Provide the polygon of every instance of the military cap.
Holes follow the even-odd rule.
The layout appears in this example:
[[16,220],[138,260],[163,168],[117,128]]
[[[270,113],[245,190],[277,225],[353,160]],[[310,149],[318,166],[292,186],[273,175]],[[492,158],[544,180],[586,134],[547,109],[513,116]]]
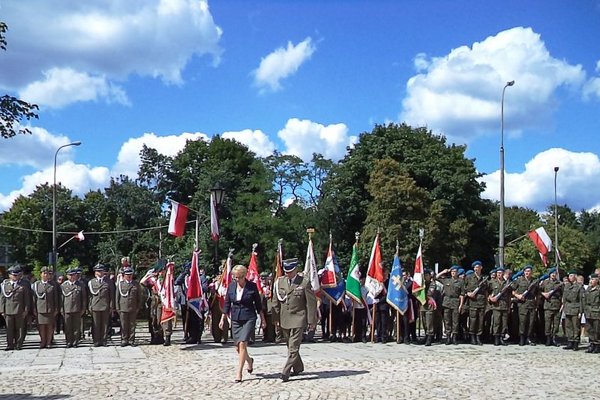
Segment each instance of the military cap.
[[83,270],[82,269],[81,267],[76,267],[78,268],[74,268],[73,271],[73,272],[77,274],[81,274]]
[[567,273],[570,275],[572,274],[577,275],[577,271],[574,269],[571,270]]
[[473,270],[468,270],[467,272],[466,270],[466,275],[469,276],[475,273],[474,272]]
[[461,275],[465,274],[465,270],[463,268],[459,268],[458,270],[458,274]]
[[133,273],[133,269],[130,267],[126,267],[122,269],[122,273],[125,275],[132,275]]
[[40,272],[43,273],[48,273],[52,272],[52,269],[50,268],[51,267],[45,266],[41,268]]
[[530,270],[531,270],[534,268],[530,265],[526,265],[523,269],[523,271],[525,271],[529,269]]
[[75,268],[69,268],[71,269],[67,269],[66,274],[69,275],[77,274],[77,269]]
[[590,275],[590,279],[596,279],[600,276],[596,273],[593,273]]
[[450,269],[451,270],[457,270],[457,271],[461,269],[461,267],[457,265],[453,265]]
[[482,262],[477,260],[478,261],[474,261],[471,265],[472,269],[473,268],[477,266],[482,266]]
[[8,269],[8,273],[12,275],[17,275],[21,273],[22,271],[22,270],[20,266],[16,265],[17,266],[13,266]]
[[298,259],[297,258],[293,258],[291,259],[287,259],[282,261],[282,267],[285,272],[290,272],[297,268],[298,263]]
[[106,268],[105,266],[101,264],[98,264],[94,266],[93,270],[96,271],[102,271],[106,272]]

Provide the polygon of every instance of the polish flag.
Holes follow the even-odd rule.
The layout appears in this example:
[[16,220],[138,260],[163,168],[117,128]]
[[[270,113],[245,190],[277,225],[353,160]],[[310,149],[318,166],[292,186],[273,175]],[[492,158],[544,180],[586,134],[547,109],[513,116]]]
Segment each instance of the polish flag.
[[214,242],[219,240],[219,231],[218,218],[215,199],[214,200],[214,196],[211,192],[210,199],[210,204],[211,232],[211,238]]
[[261,283],[260,277],[258,269],[257,253],[253,250],[251,254],[250,261],[248,266],[246,279],[255,283],[257,286],[259,293],[263,294],[263,289]]
[[550,238],[543,227],[541,227],[531,231],[527,234],[533,242],[536,247],[545,266],[549,265],[548,264],[547,255],[552,249],[552,242]]
[[184,205],[177,202],[171,200],[171,212],[169,225],[168,229],[168,233],[174,236],[179,237],[184,235],[185,227],[187,221],[187,217],[189,209]]
[[83,233],[83,230],[79,232],[75,235],[75,239],[79,240],[77,241],[81,241],[85,240],[85,237]]

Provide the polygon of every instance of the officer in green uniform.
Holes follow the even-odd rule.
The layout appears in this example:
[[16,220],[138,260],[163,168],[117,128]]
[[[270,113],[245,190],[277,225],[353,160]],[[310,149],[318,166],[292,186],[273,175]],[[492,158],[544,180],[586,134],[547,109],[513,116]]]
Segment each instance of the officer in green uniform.
[[579,342],[581,316],[583,309],[583,286],[576,281],[577,273],[575,270],[570,270],[568,277],[568,281],[565,285],[563,290],[563,311],[565,315],[565,328],[568,344],[563,348],[566,350],[578,350]]
[[[446,333],[446,344],[458,344],[456,336],[457,335],[459,319],[459,310],[463,308],[464,297],[463,296],[463,280],[459,279],[458,274],[459,266],[454,265],[450,269],[446,269],[440,272],[435,278],[442,281],[443,287],[443,297],[442,306],[444,310],[444,322]],[[447,275],[448,271],[452,275],[448,278],[441,278]]]
[[304,371],[304,366],[299,351],[303,337],[303,333],[306,328],[312,329],[316,326],[317,320],[316,309],[317,305],[316,298],[309,281],[297,273],[296,269],[298,263],[297,259],[283,260],[282,265],[285,275],[277,279],[274,285],[274,293],[273,297],[277,300],[273,309],[273,318],[275,322],[281,329],[288,348],[288,357],[282,371],[281,378],[284,382],[288,381],[290,375],[297,375]]
[[56,285],[52,283],[50,275],[51,267],[41,267],[41,278],[31,285],[33,296],[33,311],[36,318],[40,339],[40,348],[42,349],[51,347],[54,333],[54,326],[56,317],[60,310],[60,290]]
[[66,271],[67,279],[61,286],[62,298],[62,303],[61,308],[65,323],[64,328],[66,343],[66,347],[77,347],[80,341],[81,335],[81,319],[87,308],[87,293],[86,288],[77,282],[77,269],[70,269]]
[[531,341],[535,323],[536,303],[537,287],[532,276],[532,265],[526,265],[523,270],[523,275],[518,278],[512,283],[513,295],[518,302],[519,326],[519,333],[520,337],[519,344],[521,346],[528,344],[535,346],[535,342]]
[[493,322],[492,327],[492,332],[494,336],[494,346],[507,345],[502,336],[507,328],[508,320],[508,314],[512,292],[512,288],[510,286],[510,281],[504,279],[504,268],[498,267],[496,270],[496,278],[490,281],[489,286],[489,291],[488,300],[491,305]]
[[558,332],[560,325],[560,311],[562,303],[563,290],[562,289],[563,284],[557,278],[557,273],[556,268],[552,268],[548,271],[549,277],[540,284],[540,289],[543,303],[545,332],[546,340],[546,346],[555,346],[556,344],[555,338]]
[[598,274],[594,273],[590,275],[589,285],[584,294],[584,311],[586,319],[587,329],[590,344],[586,352],[591,353],[600,353],[600,293],[599,278]]
[[435,333],[435,318],[437,307],[437,299],[439,298],[439,294],[437,291],[435,282],[432,280],[431,269],[424,269],[424,275],[425,285],[426,303],[421,306],[421,311],[422,319],[425,323],[425,330],[426,334],[425,341],[425,346],[431,346]]
[[8,269],[9,278],[3,281],[0,285],[0,314],[4,317],[6,324],[7,346],[4,350],[21,350],[25,339],[27,326],[26,321],[32,306],[32,297],[30,283],[26,280],[21,278],[22,270],[21,266],[14,266]]
[[482,274],[482,265],[481,261],[474,261],[472,264],[473,272],[475,272],[465,279],[465,284],[463,294],[467,302],[469,313],[469,332],[472,345],[482,345],[483,324],[483,320],[488,293],[488,283],[486,279]]
[[133,279],[133,269],[127,266],[122,269],[122,274],[123,278],[116,284],[115,299],[116,309],[120,318],[121,348],[128,345],[135,346],[135,335],[137,315],[144,302],[144,296],[143,291],[139,283]]
[[89,296],[89,309],[92,315],[92,334],[94,347],[103,346],[107,346],[108,327],[110,322],[110,316],[114,310],[115,288],[114,284],[106,275],[106,269],[102,264],[98,264],[94,268],[95,277],[88,282]]

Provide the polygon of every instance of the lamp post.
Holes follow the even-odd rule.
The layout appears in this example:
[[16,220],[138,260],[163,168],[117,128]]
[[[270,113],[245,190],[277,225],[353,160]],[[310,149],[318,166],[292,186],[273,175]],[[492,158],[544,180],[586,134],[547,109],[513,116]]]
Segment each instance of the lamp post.
[[[211,203],[212,201],[211,207],[215,206],[215,217],[217,226],[218,228],[218,206],[221,205],[224,199],[225,190],[218,181],[210,190],[211,194]],[[215,241],[215,252],[214,259],[215,273],[218,273],[219,269],[218,262],[218,246],[219,236],[217,236],[214,241]]]
[[57,258],[57,243],[56,220],[56,180],[57,160],[57,156],[60,150],[66,147],[73,146],[77,146],[81,145],[81,141],[76,141],[61,146],[56,150],[54,158],[53,183],[53,190],[52,197],[53,201],[52,208],[52,256],[51,263],[54,271],[56,270]]
[[504,97],[506,88],[514,85],[515,81],[514,80],[506,83],[502,91],[501,108],[501,134],[500,157],[500,203],[499,226],[499,266],[504,268],[504,252],[505,248],[504,241],[504,172],[505,169],[504,164]]
[[559,267],[559,263],[558,240],[558,219],[557,196],[557,174],[559,170],[558,166],[554,168],[554,207],[555,237],[555,241],[554,245],[555,253],[555,264],[557,275],[557,277],[560,281]]

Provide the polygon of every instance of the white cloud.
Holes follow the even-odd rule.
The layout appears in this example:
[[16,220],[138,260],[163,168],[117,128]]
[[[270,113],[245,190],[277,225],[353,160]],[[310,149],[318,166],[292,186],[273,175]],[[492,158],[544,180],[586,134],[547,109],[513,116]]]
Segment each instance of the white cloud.
[[46,106],[54,108],[60,108],[75,102],[92,101],[103,99],[108,103],[117,103],[125,105],[130,104],[126,94],[122,88],[107,81],[106,77],[102,76],[93,77],[88,74],[79,72],[69,68],[63,69],[54,68],[44,73],[45,80],[33,82],[28,85],[19,93],[21,98],[29,102],[35,103],[40,106]]
[[267,135],[260,130],[245,129],[237,132],[223,132],[222,137],[226,139],[233,139],[247,146],[249,149],[260,157],[267,157],[273,154],[276,147],[273,142],[270,141]]
[[308,120],[301,120],[294,118],[288,120],[285,127],[278,132],[278,136],[284,143],[285,148],[282,153],[295,155],[306,161],[311,161],[313,153],[320,153],[326,158],[334,160],[339,160],[345,155],[347,146],[351,146],[357,142],[358,138],[354,136],[348,136],[348,127],[342,123],[329,125],[325,126]]
[[[67,161],[57,165],[56,173],[57,179],[57,183],[72,190],[75,195],[82,196],[91,190],[95,190],[106,187],[110,181],[109,170],[105,167],[92,167],[85,165],[75,163],[71,161]],[[26,196],[34,192],[37,186],[46,183],[52,185],[54,181],[54,167],[52,166],[23,177],[21,189],[10,192],[8,195],[0,194],[0,210],[5,210],[9,209],[16,198],[21,195]]]
[[[60,135],[54,135],[42,128],[38,127],[29,127],[32,133],[31,135],[17,135],[9,140],[5,140],[0,147],[0,165],[15,166],[25,166],[37,168],[44,168],[50,165],[53,165],[55,152],[61,146],[73,142],[68,137]],[[74,151],[73,147],[66,147],[59,152],[58,156],[58,160],[70,159],[71,155]]]
[[427,126],[437,132],[443,133],[455,142],[467,142],[480,135],[497,132],[499,124],[502,88],[507,81],[515,80],[517,84],[507,89],[505,103],[505,131],[517,134],[528,128],[550,125],[550,117],[555,105],[554,93],[562,86],[578,89],[585,79],[585,73],[580,65],[571,65],[550,55],[539,35],[529,28],[517,27],[499,33],[469,47],[465,46],[454,49],[446,56],[429,58],[422,52],[415,57],[414,64],[418,73],[407,81],[407,92],[400,118],[412,125]]
[[[547,206],[554,204],[554,167],[559,167],[557,178],[557,199],[560,204],[568,204],[575,212],[584,209],[589,209],[600,206],[597,202],[597,189],[600,185],[600,160],[597,154],[586,152],[575,153],[561,148],[552,148],[537,154],[533,159],[526,163],[524,171],[519,173],[505,173],[505,203],[508,207],[513,205],[527,207],[540,211],[545,210]],[[488,186],[483,194],[484,198],[499,200],[500,186],[500,170],[481,178]]]
[[256,84],[263,92],[266,88],[272,91],[277,91],[281,89],[280,81],[294,74],[305,61],[309,60],[316,49],[310,37],[294,46],[291,42],[288,42],[287,48],[280,47],[262,59],[258,68],[253,72]]
[[[584,86],[583,91],[583,95],[586,100],[593,96],[600,98],[600,77],[593,77],[588,80]],[[600,74],[600,60],[598,60],[596,66],[596,72]]]
[[[3,55],[0,88],[17,92],[34,83],[34,87],[50,84],[44,75],[56,70],[71,71],[86,77],[96,91],[106,90],[104,96],[108,96],[114,101],[118,99],[123,100],[124,95],[112,81],[122,81],[132,74],[159,78],[168,83],[182,84],[182,72],[188,62],[195,56],[210,55],[214,65],[219,63],[222,52],[219,42],[222,34],[221,28],[215,24],[206,0],[89,0],[82,2],[48,2],[44,0],[28,0],[27,2],[11,1],[2,3],[2,18],[10,27],[9,50]],[[56,96],[55,101],[70,102]],[[68,95],[76,95],[76,91],[69,91]],[[85,96],[77,101],[88,100]]]
[[161,154],[168,156],[174,156],[185,147],[187,140],[209,140],[208,136],[203,133],[183,133],[179,135],[159,136],[153,133],[145,133],[142,137],[131,138],[123,144],[119,152],[116,163],[112,169],[112,176],[126,175],[133,179],[137,177],[140,161],[140,153],[144,144],[148,147],[156,149]]

